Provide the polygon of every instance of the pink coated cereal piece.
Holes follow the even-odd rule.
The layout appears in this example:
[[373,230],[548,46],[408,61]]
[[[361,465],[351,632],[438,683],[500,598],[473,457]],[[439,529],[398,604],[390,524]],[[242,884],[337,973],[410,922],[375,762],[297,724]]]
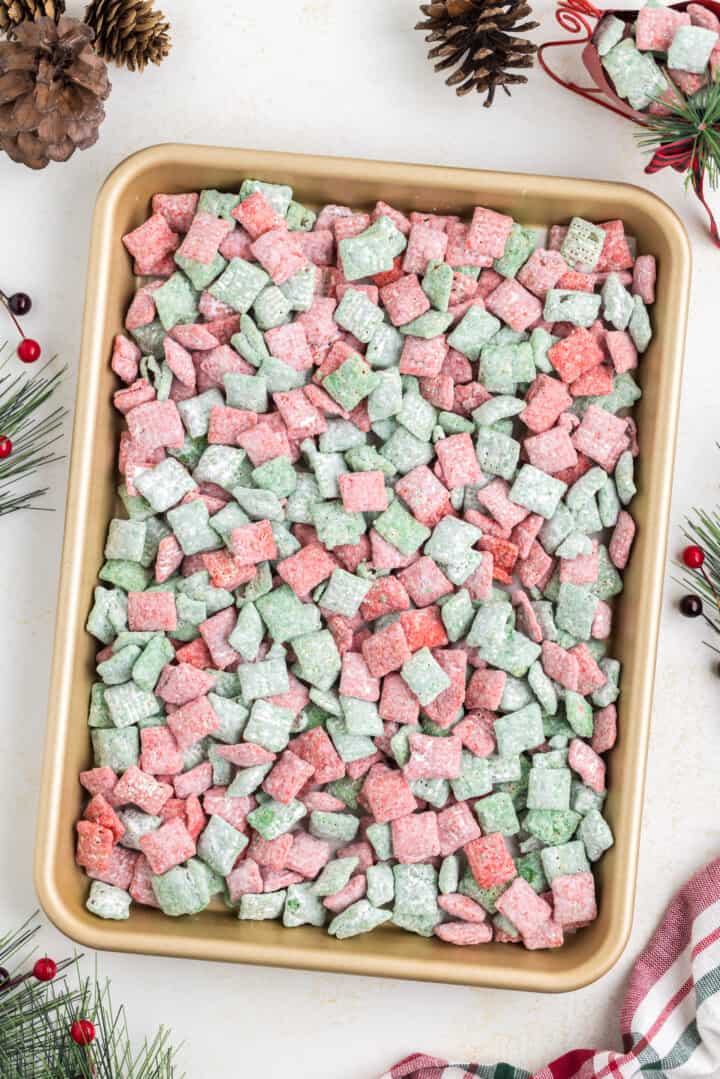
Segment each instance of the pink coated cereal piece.
[[[224,588],[231,591],[253,579],[257,573],[256,566],[241,563],[225,549],[201,554],[202,565],[209,572],[211,585],[216,588]],[[209,500],[206,496],[204,500],[207,504]],[[222,508],[223,503],[216,508]]]
[[236,559],[242,564],[255,564],[277,557],[277,549],[269,520],[263,520],[244,525],[232,530],[230,536],[232,552]]
[[504,278],[501,274],[490,268],[482,268],[477,283],[476,298],[483,300],[501,284]]
[[337,858],[354,857],[358,857],[358,864],[356,868],[356,872],[363,872],[375,863],[375,858],[373,849],[369,842],[363,840],[354,842],[338,849],[336,853]]
[[176,405],[171,401],[153,401],[138,404],[127,412],[126,420],[129,432],[134,444],[145,452],[149,452],[161,447],[181,448],[184,440],[184,429]]
[[578,738],[574,738],[569,745],[568,764],[581,778],[586,785],[600,794],[606,790],[605,779],[606,767],[601,757],[585,742]]
[[564,941],[563,929],[551,918],[534,930],[529,932],[522,937],[524,945],[528,950],[532,950],[561,947]]
[[129,888],[133,879],[136,862],[140,856],[137,852],[125,849],[119,846],[114,846],[110,854],[107,867],[102,870],[87,869],[87,876],[94,880],[99,880],[103,882],[125,890]]
[[635,522],[627,511],[621,509],[608,547],[608,552],[611,560],[616,567],[621,570],[625,568],[629,559],[630,553],[636,530]]
[[246,231],[241,227],[237,227],[231,231],[222,239],[218,250],[220,255],[229,260],[236,257],[244,258],[244,260],[254,262],[256,260],[251,250],[252,239]]
[[111,805],[101,793],[96,793],[91,799],[85,808],[83,815],[84,819],[94,822],[111,831],[115,844],[125,835],[125,828]]
[[204,809],[207,814],[219,816],[238,830],[245,831],[247,826],[245,820],[248,813],[254,805],[254,800],[245,796],[241,797],[227,796],[225,787],[215,787],[204,793],[203,800]]
[[127,384],[131,384],[137,379],[139,362],[141,355],[139,347],[123,334],[117,334],[114,339],[111,366],[113,372]]
[[209,650],[215,667],[222,670],[239,660],[240,656],[228,643],[228,638],[235,626],[237,616],[234,607],[229,607],[218,612],[198,625],[198,629]]
[[419,702],[399,674],[387,674],[383,680],[379,709],[380,716],[384,719],[389,719],[401,724],[417,724],[419,719]]
[[216,750],[218,755],[239,768],[244,768],[272,762],[276,760],[276,755],[260,746],[250,743],[241,743],[237,745],[217,745]]
[[152,199],[152,211],[163,215],[171,229],[178,233],[184,233],[188,231],[194,217],[199,199],[198,193],[168,194],[155,194]]
[[122,242],[131,255],[133,255],[143,274],[149,273],[154,265],[176,249],[178,244],[178,237],[172,230],[161,213],[155,213],[140,226],[122,237]]
[[605,339],[607,348],[615,370],[619,374],[636,368],[638,364],[638,356],[636,348],[629,334],[624,331],[607,331]]
[[178,380],[194,391],[196,386],[196,372],[190,353],[181,345],[169,336],[164,339],[165,359],[168,366]]
[[306,807],[309,813],[315,810],[330,812],[340,812],[344,811],[346,807],[344,802],[327,792],[315,790],[312,790],[306,793],[301,793],[300,799]]
[[173,631],[177,625],[177,618],[174,593],[168,592],[158,592],[154,593],[140,592],[129,592],[128,597],[128,626],[131,631]]
[[230,315],[216,316],[206,323],[206,330],[215,337],[221,345],[227,345],[235,333],[239,332],[240,326],[240,315],[234,312]]
[[508,496],[509,484],[504,480],[498,477],[477,491],[477,502],[488,510],[494,519],[508,532],[528,516],[527,509],[511,501]]
[[410,607],[410,600],[406,589],[399,577],[387,576],[378,579],[370,588],[360,607],[360,615],[366,621],[373,621],[385,615],[405,610]]
[[125,771],[119,780],[113,792],[113,797],[117,805],[132,804],[150,814],[157,815],[173,793],[172,787],[166,784],[160,783],[152,776],[133,765]]
[[613,377],[611,367],[601,364],[587,371],[571,383],[570,392],[574,397],[587,396],[605,396],[613,391]]
[[592,638],[602,640],[607,639],[610,635],[612,627],[612,608],[604,601],[600,600],[597,605],[591,628],[591,634]]
[[190,794],[200,795],[212,786],[212,764],[208,761],[204,761],[192,769],[175,777],[173,782],[176,796],[180,798],[187,798]]
[[313,360],[304,328],[296,322],[280,326],[266,331],[266,340],[272,355],[286,363],[297,371],[309,370],[313,365]]
[[678,29],[681,25],[690,25],[690,15],[667,8],[644,8],[637,12],[636,31],[636,44],[638,49],[662,52],[667,52]]
[[303,879],[301,875],[287,870],[278,871],[270,869],[262,869],[263,887],[263,892],[275,892],[295,884],[301,883]]
[[221,344],[216,336],[210,332],[205,324],[198,323],[196,324],[179,324],[173,327],[169,334],[169,338],[192,352],[197,351],[201,352],[213,350]]
[[578,685],[577,692],[585,697],[607,683],[607,677],[596,662],[587,646],[583,641],[571,648],[569,653],[574,655],[578,662]]
[[534,541],[531,546],[529,556],[525,559],[519,560],[517,567],[517,575],[523,586],[528,589],[538,585],[550,570],[554,560],[544,550],[538,542]]
[[551,883],[553,898],[553,920],[562,927],[571,927],[593,922],[597,916],[597,909],[594,878],[591,872],[556,876]]
[[160,875],[194,856],[196,851],[195,843],[183,822],[178,818],[173,818],[165,823],[158,829],[140,837],[139,844],[154,874]]
[[273,429],[259,417],[257,425],[241,434],[238,438],[238,443],[246,452],[254,467],[280,456],[291,457],[290,447],[286,430],[282,432]]
[[494,559],[491,553],[486,552],[484,558],[479,566],[464,583],[464,586],[468,591],[473,600],[485,600],[489,598],[492,590],[492,583],[494,576]]
[[592,553],[588,555],[579,555],[572,559],[560,558],[560,581],[579,585],[594,584],[597,580],[599,565],[597,544],[594,540]]
[[514,863],[503,837],[500,833],[493,833],[471,841],[463,848],[468,860],[469,866],[473,876],[481,888],[493,888],[509,881],[516,877],[517,873]]
[[262,867],[280,871],[286,868],[288,859],[294,840],[294,835],[287,833],[271,840],[265,839],[256,832],[252,837],[247,852],[249,857]]
[[310,233],[300,233],[298,239],[303,252],[308,260],[318,267],[327,267],[332,265],[335,245],[334,233],[328,229],[317,229]]
[[371,214],[371,221],[374,222],[381,216],[388,217],[399,231],[406,235],[408,234],[411,228],[411,222],[403,213],[381,200],[378,200]]
[[404,663],[412,657],[405,634],[400,623],[394,623],[372,634],[362,645],[362,653],[371,674],[375,677],[381,677],[390,672],[401,668]]
[[601,363],[603,358],[602,350],[591,333],[583,327],[575,328],[567,337],[551,347],[548,351],[548,358],[564,383],[574,382],[580,375]]
[[567,432],[559,427],[555,427],[541,433],[525,439],[523,445],[529,461],[534,466],[547,473],[552,474],[566,468],[574,466],[577,462],[577,453]]
[[318,839],[304,832],[299,832],[294,834],[294,841],[288,854],[286,868],[291,871],[299,873],[306,879],[314,879],[331,858],[331,845],[323,840]]
[[438,375],[420,379],[420,391],[423,397],[438,409],[447,411],[452,409],[454,398],[454,382],[449,375]]
[[444,690],[430,703],[424,706],[424,712],[436,725],[442,728],[446,728],[452,725],[465,701],[466,687],[466,678],[468,662],[466,653],[461,650],[455,649],[446,650],[436,649],[433,656],[450,680],[450,685]]
[[273,400],[288,429],[288,434],[298,440],[319,435],[327,431],[327,423],[322,412],[313,405],[301,388],[297,388],[286,392],[278,392],[273,394]]
[[351,216],[353,212],[351,208],[346,206],[334,204],[328,204],[322,208],[315,222],[315,230],[325,230],[334,227],[334,222],[337,217]]
[[394,857],[402,864],[412,864],[426,861],[439,855],[440,849],[437,815],[433,810],[403,816],[391,821],[392,848]]
[[531,385],[526,396],[526,405],[519,417],[532,432],[539,433],[553,427],[562,413],[571,406],[572,399],[566,387],[561,381],[541,372]]
[[287,231],[284,226],[267,231],[251,244],[251,251],[272,279],[275,284],[281,284],[285,282],[308,263],[302,247],[293,234]]
[[115,773],[107,766],[80,771],[79,780],[84,789],[92,795],[102,794],[107,800],[111,795],[117,780]]
[[208,431],[208,443],[213,444],[236,445],[239,435],[256,425],[257,421],[256,414],[247,410],[238,409],[227,406],[214,406],[211,410]]
[[433,931],[435,936],[444,941],[459,946],[472,946],[490,942],[493,938],[493,930],[489,924],[473,924],[465,922],[449,922],[436,925]]
[[345,419],[349,419],[349,413],[330,397],[330,395],[322,388],[313,384],[308,384],[303,387],[303,392],[308,399],[318,410],[327,415],[336,416],[340,416]]
[[217,254],[221,242],[231,230],[232,223],[200,210],[195,216],[177,252],[181,257],[207,265],[211,263]]
[[218,728],[219,721],[207,698],[202,696],[180,707],[168,716],[167,723],[181,750],[187,749],[198,741]]
[[194,396],[195,392],[192,388],[186,385],[173,376],[169,394],[169,399],[173,402],[178,403],[182,401],[188,400]]
[[575,447],[609,472],[613,470],[619,457],[630,443],[626,433],[626,424],[624,419],[611,414],[595,405],[590,405],[584,415],[580,425],[572,436]]
[[477,756],[483,758],[490,756],[495,752],[496,744],[494,733],[494,717],[492,712],[482,711],[481,712],[468,714],[453,728],[453,732],[460,738],[464,746]]
[[451,488],[480,483],[482,475],[473,443],[469,433],[459,433],[440,440],[436,445],[436,452],[442,468],[447,485]]
[[176,658],[178,662],[186,662],[199,669],[204,669],[211,666],[212,659],[203,639],[199,637],[189,643],[176,648]]
[[227,344],[222,344],[215,348],[203,353],[198,359],[197,368],[197,386],[198,392],[204,392],[208,389],[215,388],[224,390],[224,374],[231,373],[249,374],[254,373],[254,369]]
[[140,766],[143,772],[154,775],[176,775],[183,771],[183,754],[171,730],[166,727],[145,727],[140,732],[141,751],[140,758]]
[[333,231],[337,242],[343,239],[355,237],[368,228],[371,222],[369,214],[362,212],[352,212],[345,215],[340,215],[334,218],[332,222]]
[[452,893],[438,896],[438,905],[446,912],[452,916],[468,923],[480,924],[485,922],[487,916],[484,908],[468,897],[457,893]]
[[686,9],[686,13],[690,18],[691,25],[699,26],[720,34],[720,21],[714,12],[699,3],[690,3]]
[[77,864],[89,871],[102,872],[109,867],[114,841],[113,834],[111,830],[93,822],[82,820],[76,823],[77,841],[75,859]]
[[510,538],[513,543],[518,547],[518,558],[526,558],[530,551],[533,542],[537,537],[544,520],[539,514],[531,514],[513,527]]
[[204,813],[198,796],[192,793],[185,799],[185,821],[187,829],[193,840],[197,840],[198,837],[204,829],[207,823],[207,819]]
[[600,273],[611,272],[622,272],[632,269],[634,260],[625,233],[623,220],[613,220],[603,223],[599,226],[605,231],[605,240],[597,265],[597,269]]
[[407,274],[424,274],[430,260],[443,260],[448,244],[448,238],[447,234],[426,224],[416,223],[411,226],[402,265],[403,271]]
[[486,401],[490,399],[491,395],[480,382],[472,381],[461,385],[456,385],[455,390],[454,411],[464,415],[468,415]]
[[139,854],[135,862],[133,876],[128,890],[135,903],[160,909],[152,887],[152,871],[147,860],[143,854]]
[[263,789],[278,802],[288,804],[314,774],[314,769],[310,764],[287,748],[282,754],[263,783]]
[[481,835],[481,830],[467,802],[459,802],[440,811],[437,815],[437,824],[440,848],[439,853],[443,857],[453,853]]
[[510,921],[524,938],[526,934],[532,934],[541,929],[552,916],[553,912],[552,907],[534,891],[524,878],[516,877],[508,888],[499,898],[496,902],[497,909]]
[[401,374],[408,374],[426,377],[437,375],[440,371],[447,351],[447,344],[443,334],[429,339],[424,339],[411,336],[406,336],[401,354],[399,368]]
[[284,227],[284,219],[279,216],[264,196],[261,191],[256,191],[248,196],[231,211],[231,215],[240,223],[254,241],[264,233],[272,229]]
[[440,231],[447,231],[450,226],[459,221],[458,215],[441,215],[430,212],[411,211],[410,218],[411,225],[418,224],[423,224]]
[[282,694],[276,694],[266,699],[276,706],[286,708],[292,712],[295,717],[309,703],[309,690],[292,672],[288,672],[289,690]]
[[511,231],[513,223],[512,217],[481,207],[475,207],[468,234],[468,241],[472,248],[493,259],[501,258],[504,252],[506,243]]
[[543,632],[528,596],[523,590],[517,590],[512,593],[512,603],[517,609],[518,628],[536,643],[541,643],[543,639]]
[[529,291],[544,301],[549,290],[555,287],[557,283],[567,271],[567,265],[560,252],[538,248],[532,254],[523,267],[518,271],[517,280]]
[[449,300],[449,307],[454,308],[476,298],[481,299],[478,295],[478,284],[473,277],[468,274],[454,271]]
[[420,285],[417,274],[413,273],[401,277],[396,281],[386,285],[380,290],[380,296],[383,304],[392,323],[396,326],[404,325],[430,309],[430,301]]
[[460,775],[462,742],[453,735],[443,738],[432,737],[416,732],[412,732],[409,736],[410,759],[403,769],[403,773],[408,781],[424,778],[441,778],[454,779]]
[[321,544],[316,541],[306,545],[293,555],[277,563],[277,573],[293,590],[299,596],[304,596],[311,592],[316,586],[329,577],[337,566],[336,560]]
[[418,607],[426,607],[435,603],[440,598],[453,592],[455,588],[433,560],[427,556],[422,556],[410,566],[398,574],[398,578],[405,588],[413,603]]
[[694,73],[675,68],[669,68],[668,72],[674,82],[678,88],[685,96],[690,97],[708,83],[708,77],[706,73]]
[[314,768],[314,782],[321,784],[325,784],[343,777],[346,771],[344,763],[337,753],[329,737],[322,727],[316,727],[297,736],[291,743],[293,752]]
[[379,752],[375,752],[369,756],[347,763],[347,774],[349,778],[355,780],[359,779],[363,776],[370,770],[372,766],[381,761],[383,755]]
[[337,302],[334,298],[316,297],[311,307],[296,318],[295,322],[303,327],[310,348],[322,348],[327,347],[340,337],[340,328],[334,320],[333,315]]
[[452,378],[455,383],[464,384],[472,381],[472,366],[467,358],[463,354],[452,348],[448,348],[441,370],[441,375],[447,375]]
[[446,632],[437,606],[430,606],[422,609],[405,611],[400,613],[400,623],[406,639],[408,647],[411,653],[425,647],[432,648],[442,647],[448,643]]
[[[146,262],[136,259],[133,265],[133,272],[135,276],[140,276],[149,277],[162,280],[171,276],[177,269],[177,265],[171,252],[170,253],[155,262]],[[176,237],[176,246],[179,245],[180,238]]]
[[349,472],[339,475],[338,481],[344,509],[348,512],[365,512],[382,511],[387,509],[388,503],[387,491],[385,485],[384,474],[380,469],[361,472]]
[[362,898],[366,893],[366,879],[364,874],[357,874],[350,879],[343,889],[331,896],[327,896],[322,900],[323,904],[327,909],[336,914],[340,913],[355,902]]
[[263,891],[263,879],[258,865],[251,857],[244,857],[233,869],[229,875],[225,878],[228,889],[229,898],[231,903],[238,903],[244,894],[257,894]]
[[579,665],[576,657],[552,641],[542,641],[542,649],[541,662],[545,674],[565,688],[576,692],[579,678]]
[[591,743],[591,747],[595,753],[600,754],[608,751],[613,748],[617,738],[617,712],[615,704],[611,704],[593,714],[593,735]]
[[539,299],[522,286],[519,282],[509,277],[492,293],[486,298],[486,307],[489,312],[497,316],[512,329],[521,332],[525,330],[542,316],[542,305]]
[[395,491],[405,501],[413,515],[418,521],[428,527],[432,527],[451,510],[447,488],[436,478],[427,466],[420,464],[396,482]]
[[380,774],[370,774],[362,789],[363,794],[370,812],[377,823],[387,823],[414,813],[417,803],[403,774],[397,771],[386,771]]
[[369,673],[366,662],[360,653],[349,651],[342,656],[342,666],[339,690],[341,695],[373,702],[378,700],[380,696],[380,681]]
[[562,289],[567,289],[572,291],[593,292],[596,284],[597,275],[592,273],[584,273],[573,270],[568,270],[557,282],[556,287]]

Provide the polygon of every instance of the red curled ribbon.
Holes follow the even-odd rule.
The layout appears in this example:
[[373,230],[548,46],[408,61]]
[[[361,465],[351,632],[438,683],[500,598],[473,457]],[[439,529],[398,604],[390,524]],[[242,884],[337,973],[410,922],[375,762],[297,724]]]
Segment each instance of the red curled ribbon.
[[[599,21],[607,14],[612,14],[626,22],[632,20],[636,13],[631,11],[600,10],[588,0],[560,0],[555,11],[555,19],[564,31],[578,36],[545,42],[538,48],[538,62],[547,75],[564,88],[610,111],[643,127],[648,126],[642,113],[632,109],[616,93],[603,68],[593,38]],[[693,191],[708,215],[710,235],[716,246],[720,247],[720,230],[705,196],[705,171],[695,152],[693,140],[689,138],[660,146],[644,170],[649,175],[668,167],[680,173],[689,173]],[[583,44],[582,61],[593,85],[583,86],[563,78],[551,68],[545,54],[547,49]],[[694,0],[716,15],[720,18],[720,3],[715,0]],[[683,11],[687,5],[687,0],[669,6]]]

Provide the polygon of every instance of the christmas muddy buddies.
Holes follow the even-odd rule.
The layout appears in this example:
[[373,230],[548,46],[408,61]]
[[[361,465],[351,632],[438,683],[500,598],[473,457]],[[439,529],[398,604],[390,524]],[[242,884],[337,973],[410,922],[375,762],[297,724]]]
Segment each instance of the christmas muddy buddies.
[[126,421],[119,452],[121,514],[111,521],[87,630],[101,643],[89,715],[94,762],[79,778],[90,798],[77,827],[77,860],[92,880],[87,908],[104,918],[128,918],[133,901],[175,916],[197,913],[218,897],[241,919],[280,918],[285,926],[314,925],[342,939],[387,924],[457,945],[503,942],[548,949],[597,915],[592,865],[614,842],[602,812],[606,789],[604,754],[614,745],[620,668],[608,652],[613,605],[632,546],[636,429],[628,411],[641,394],[633,373],[650,340],[655,267],[652,255],[636,253],[621,221],[595,223],[575,217],[543,234],[481,206],[466,219],[377,204],[369,213],[337,205],[308,209],[284,186],[246,179],[238,193],[157,194],[148,220],[123,239],[141,281],[113,347],[111,366],[123,384],[113,399]]

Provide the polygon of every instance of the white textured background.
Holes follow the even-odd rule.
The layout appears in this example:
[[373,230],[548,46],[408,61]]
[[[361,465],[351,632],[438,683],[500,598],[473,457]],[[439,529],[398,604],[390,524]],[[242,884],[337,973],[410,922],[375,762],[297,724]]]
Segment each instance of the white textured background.
[[[535,69],[529,85],[488,111],[474,98],[456,99],[426,63],[413,0],[202,0],[163,0],[173,25],[174,50],[162,67],[139,75],[116,71],[101,140],[93,149],[35,175],[0,155],[0,284],[6,292],[26,288],[36,301],[27,330],[68,361],[72,373],[62,397],[72,407],[91,211],[98,188],[110,169],[135,149],[162,141],[182,141],[550,173],[645,183],[683,214],[693,243],[695,269],[673,509],[672,554],[680,548],[679,524],[691,505],[714,506],[720,469],[717,381],[717,287],[720,252],[712,248],[697,210],[674,173],[645,179],[629,125],[561,90]],[[116,999],[128,1001],[132,1026],[141,1033],[165,1021],[188,1043],[182,1061],[191,1079],[215,1073],[322,1079],[371,1079],[402,1054],[419,1049],[456,1059],[507,1060],[532,1069],[573,1046],[619,1046],[616,1013],[628,971],[676,886],[718,851],[716,766],[720,748],[719,679],[699,625],[682,620],[674,607],[681,590],[669,579],[663,618],[635,928],[625,956],[601,982],[571,996],[553,997],[108,954],[100,957],[101,970],[112,978]],[[21,514],[0,524],[0,931],[18,923],[35,905],[31,871],[41,747],[52,642],[67,467],[63,462],[48,475],[55,514]],[[547,0],[537,6],[544,37],[557,37]],[[48,927],[44,939],[51,953],[62,954],[70,945]],[[79,14],[80,4],[68,0],[69,13]]]

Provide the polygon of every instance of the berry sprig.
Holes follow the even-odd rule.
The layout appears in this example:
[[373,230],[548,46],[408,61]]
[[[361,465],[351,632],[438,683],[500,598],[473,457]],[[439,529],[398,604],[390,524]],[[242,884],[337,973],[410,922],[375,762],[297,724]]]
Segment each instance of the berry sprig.
[[19,320],[31,310],[32,301],[29,295],[23,292],[17,292],[8,296],[0,289],[0,304],[5,307],[19,334],[21,339],[17,347],[18,358],[24,363],[34,363],[40,358],[42,351],[40,344],[35,340],[26,336]]
[[[693,544],[685,547],[682,553],[682,560],[685,566],[693,571],[700,572],[714,594],[715,590],[704,569],[705,553],[699,545]],[[703,613],[703,605],[701,597],[693,593],[689,593],[682,597],[679,604],[681,613],[687,617],[693,618],[698,617]]]

